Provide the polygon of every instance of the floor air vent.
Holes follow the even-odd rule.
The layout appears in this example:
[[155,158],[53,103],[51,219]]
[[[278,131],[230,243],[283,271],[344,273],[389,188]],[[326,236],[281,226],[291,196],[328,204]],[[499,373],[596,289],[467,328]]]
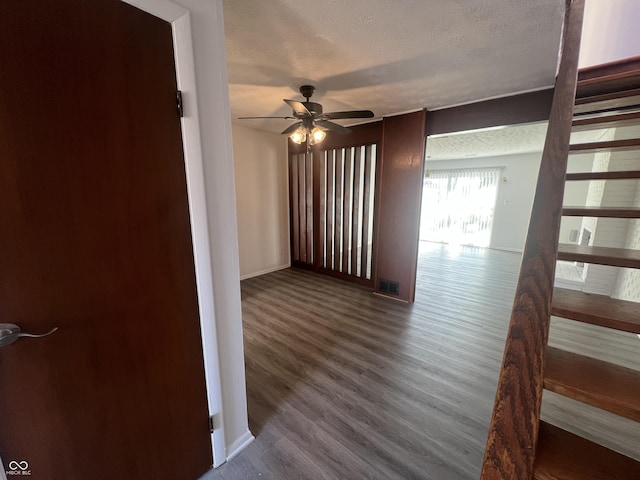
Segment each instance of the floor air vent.
[[378,290],[382,293],[398,296],[399,294],[399,282],[392,281],[388,280],[380,279],[379,282],[379,286]]

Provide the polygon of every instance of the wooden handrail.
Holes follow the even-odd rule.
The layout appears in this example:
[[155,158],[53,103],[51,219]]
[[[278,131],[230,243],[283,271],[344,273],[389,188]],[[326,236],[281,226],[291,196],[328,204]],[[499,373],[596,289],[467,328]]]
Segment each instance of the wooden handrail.
[[548,339],[551,299],[553,288],[566,171],[578,69],[578,58],[584,7],[584,0],[566,0],[561,57],[534,201],[507,339],[481,475],[481,480],[524,480],[533,478],[533,473],[543,387],[544,355]]

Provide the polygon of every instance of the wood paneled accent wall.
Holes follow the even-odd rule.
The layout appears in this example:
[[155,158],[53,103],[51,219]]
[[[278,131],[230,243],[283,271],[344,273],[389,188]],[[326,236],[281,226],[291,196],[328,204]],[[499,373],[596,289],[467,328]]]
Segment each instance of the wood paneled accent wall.
[[373,255],[373,239],[374,199],[382,121],[355,127],[349,136],[328,135],[324,142],[307,153],[306,146],[289,143],[292,265],[310,269],[367,285],[373,285],[374,260]]
[[335,149],[323,151],[324,157],[319,157],[317,178],[319,191],[317,244],[316,266],[367,280],[371,280],[371,247],[373,236],[373,202],[375,187],[375,179],[377,144],[369,144],[362,146]]
[[313,239],[314,226],[313,211],[313,182],[312,153],[290,153],[289,158],[290,188],[290,205],[292,260],[303,264],[313,264],[313,254],[314,250]]
[[[426,109],[418,112],[383,118],[383,135],[381,149],[381,166],[378,183],[376,217],[376,253],[377,265],[374,277],[374,291],[407,302],[414,302],[421,199],[422,191],[425,145]],[[381,292],[380,281],[397,282],[398,286],[397,295]]]
[[548,120],[553,96],[554,88],[548,89],[505,97],[480,101],[468,104],[428,112],[429,118],[427,126],[427,135],[433,135],[492,127],[544,121]]

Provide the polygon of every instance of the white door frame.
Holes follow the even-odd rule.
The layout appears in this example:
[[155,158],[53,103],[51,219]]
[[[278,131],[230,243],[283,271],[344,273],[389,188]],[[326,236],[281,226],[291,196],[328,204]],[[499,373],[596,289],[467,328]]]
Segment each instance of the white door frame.
[[215,318],[210,248],[200,128],[197,100],[193,46],[189,11],[169,0],[121,0],[170,23],[172,27],[175,62],[178,89],[182,92],[184,116],[181,120],[185,166],[191,226],[203,352],[209,412],[213,416],[215,428],[211,438],[212,444],[214,468],[227,461],[223,420],[219,358]]

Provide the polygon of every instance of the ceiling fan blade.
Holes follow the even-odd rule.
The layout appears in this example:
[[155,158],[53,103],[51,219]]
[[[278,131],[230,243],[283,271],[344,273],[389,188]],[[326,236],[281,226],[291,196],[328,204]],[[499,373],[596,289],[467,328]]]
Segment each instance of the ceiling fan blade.
[[283,131],[282,130],[281,134],[290,134],[294,132],[298,127],[302,125],[302,122],[297,122],[291,125]]
[[247,116],[243,117],[238,117],[238,119],[280,119],[295,120],[296,118],[297,117],[287,116]]
[[311,115],[311,112],[307,109],[303,103],[298,101],[285,99],[284,100],[293,110],[296,114],[303,115]]
[[336,119],[359,118],[374,118],[374,113],[369,110],[352,110],[354,111],[349,111],[331,112],[323,114],[323,117],[330,119]]
[[318,120],[314,122],[316,125],[321,127],[339,134],[344,135],[351,133],[350,129],[336,123],[325,120]]

